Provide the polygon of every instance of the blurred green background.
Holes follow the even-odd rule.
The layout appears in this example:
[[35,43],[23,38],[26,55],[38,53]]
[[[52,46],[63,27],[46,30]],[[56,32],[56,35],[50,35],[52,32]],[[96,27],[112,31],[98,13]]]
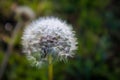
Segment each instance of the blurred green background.
[[43,66],[42,68],[38,69],[34,68],[36,67],[31,67],[27,60],[26,59],[24,54],[22,51],[21,41],[21,37],[24,27],[32,21],[32,20],[37,19],[40,17],[49,16],[55,16],[67,21],[67,23],[72,24],[77,36],[79,44],[78,45],[78,50],[76,51],[76,55],[74,58],[70,59],[68,63],[60,62],[54,63],[54,80],[120,80],[119,78],[120,74],[120,35],[119,37],[120,31],[120,1],[118,0],[0,0],[0,66],[1,80],[48,80],[48,70],[47,66]]

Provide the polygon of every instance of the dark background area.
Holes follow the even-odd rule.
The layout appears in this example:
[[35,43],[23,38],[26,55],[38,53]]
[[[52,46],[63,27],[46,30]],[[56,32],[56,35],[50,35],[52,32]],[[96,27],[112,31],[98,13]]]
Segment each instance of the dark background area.
[[[72,24],[73,28],[76,32],[76,35],[78,39],[78,49],[74,58],[70,59],[68,63],[60,62],[54,63],[54,80],[119,80],[120,72],[120,18],[120,1],[118,0],[0,0],[0,68],[5,66],[1,80],[48,80],[48,76],[47,71],[48,71],[47,66],[43,66],[42,68],[38,69],[34,68],[36,67],[31,67],[22,51],[21,41],[21,37],[23,32],[23,30],[27,24],[28,24],[32,21],[39,18],[39,17],[50,16],[55,16],[67,21],[67,23]],[[27,7],[28,11],[31,10],[34,14],[34,19],[33,16],[29,15],[30,12],[28,12],[24,11],[24,8],[22,8],[23,12],[21,13],[19,12],[23,6]],[[6,64],[2,64],[4,63],[5,56],[8,56]],[[18,27],[20,28],[15,28]]]

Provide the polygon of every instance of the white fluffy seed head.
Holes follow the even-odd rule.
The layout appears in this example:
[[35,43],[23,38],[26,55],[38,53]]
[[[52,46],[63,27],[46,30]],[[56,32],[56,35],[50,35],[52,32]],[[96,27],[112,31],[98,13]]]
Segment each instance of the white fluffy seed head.
[[51,17],[44,17],[46,18],[41,18],[33,22],[29,25],[28,25],[24,31],[22,38],[22,44],[24,49],[23,50],[25,54],[26,52],[26,55],[28,59],[28,60],[32,62],[32,65],[35,65],[39,67],[43,63],[47,60],[47,56],[50,55],[52,55],[53,59],[62,60],[67,60],[67,57],[72,57],[74,54],[74,52],[77,48],[76,43],[77,45],[76,37],[75,39],[75,34],[70,25],[66,24],[66,22],[61,20],[57,18]]

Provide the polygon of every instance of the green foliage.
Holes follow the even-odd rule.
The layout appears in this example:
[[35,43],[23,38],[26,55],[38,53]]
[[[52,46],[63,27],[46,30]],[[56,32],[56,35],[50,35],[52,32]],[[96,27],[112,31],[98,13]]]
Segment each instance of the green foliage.
[[[111,36],[115,36],[116,41],[120,42],[119,41],[119,30],[118,30],[120,25],[119,20],[119,18],[116,18],[114,14],[114,10],[112,10],[108,11],[107,8],[110,4],[111,0],[48,0],[50,1],[44,0],[19,0],[15,1],[20,5],[24,5],[29,7],[35,12],[36,16],[36,18],[44,16],[57,16],[63,19],[66,19],[68,23],[72,24],[78,38],[78,49],[74,58],[70,59],[67,63],[60,62],[54,63],[54,80],[95,80],[119,80],[120,68],[118,65],[119,61],[120,61],[118,56],[113,56],[116,51],[115,52],[112,48],[116,45],[112,42]],[[13,51],[11,55],[7,64],[7,67],[5,71],[3,76],[3,80],[48,80],[48,76],[47,72],[48,70],[46,65],[39,69],[37,69],[29,64],[22,52],[22,49],[20,44],[21,40],[22,31],[21,29],[20,33],[16,34],[17,36],[13,45],[14,46]],[[14,0],[1,0],[0,5],[0,19],[1,17],[0,24],[0,54],[0,62],[1,64],[5,54],[6,54],[7,46],[11,41],[12,40],[11,36],[13,31],[9,31],[11,32],[5,30],[4,26],[6,23],[14,21],[15,24],[19,20],[15,20],[13,16],[11,16],[12,12],[10,8],[11,6],[14,2]],[[37,58],[37,55],[33,55],[36,56]]]

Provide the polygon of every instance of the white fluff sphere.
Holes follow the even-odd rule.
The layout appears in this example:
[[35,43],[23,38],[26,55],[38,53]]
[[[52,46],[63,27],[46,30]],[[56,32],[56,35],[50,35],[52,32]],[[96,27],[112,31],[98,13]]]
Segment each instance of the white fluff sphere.
[[29,25],[25,28],[22,38],[22,42],[23,48],[24,53],[26,53],[26,55],[28,59],[28,60],[32,62],[32,65],[41,66],[42,63],[44,63],[44,61],[47,61],[47,56],[50,55],[53,57],[53,61],[55,59],[56,61],[56,59],[61,61],[62,60],[67,60],[67,57],[72,57],[74,54],[74,52],[77,48],[76,44],[77,44],[76,38],[75,37],[75,33],[70,25],[66,24],[66,22],[54,17],[44,17],[46,18],[41,18],[35,21],[34,21]]

